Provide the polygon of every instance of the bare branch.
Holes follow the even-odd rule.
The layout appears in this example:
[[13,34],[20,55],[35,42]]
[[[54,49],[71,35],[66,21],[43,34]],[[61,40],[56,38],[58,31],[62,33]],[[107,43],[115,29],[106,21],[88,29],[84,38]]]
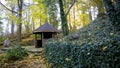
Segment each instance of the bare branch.
[[68,11],[67,11],[65,16],[67,16],[70,10],[73,6],[75,4],[76,0],[74,0],[74,1],[68,9]]
[[7,9],[8,10],[12,12],[17,14],[17,12],[12,10],[7,7],[2,3],[0,1],[0,5],[1,5]]

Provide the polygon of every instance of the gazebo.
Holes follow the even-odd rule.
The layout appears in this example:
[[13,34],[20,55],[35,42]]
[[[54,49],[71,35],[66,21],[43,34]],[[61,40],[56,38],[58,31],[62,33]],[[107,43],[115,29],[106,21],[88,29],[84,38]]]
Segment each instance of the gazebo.
[[55,28],[50,24],[47,22],[46,23],[35,30],[33,32],[34,35],[35,33],[34,44],[36,48],[41,47],[43,47],[46,40],[54,37],[54,35],[55,35],[60,32],[60,31]]

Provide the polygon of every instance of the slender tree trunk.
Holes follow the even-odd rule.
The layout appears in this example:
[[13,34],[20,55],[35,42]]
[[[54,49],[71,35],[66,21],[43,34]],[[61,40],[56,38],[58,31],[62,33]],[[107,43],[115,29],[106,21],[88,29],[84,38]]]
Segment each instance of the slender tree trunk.
[[35,23],[33,17],[32,19],[32,27],[33,27],[32,29],[34,32],[35,28]]
[[18,45],[21,45],[22,37],[21,38],[22,32],[21,33],[22,29],[22,10],[23,0],[18,0],[18,9],[19,7],[18,15]]
[[75,22],[76,24],[75,18],[76,20],[76,14],[75,16],[76,12],[76,4],[73,8],[73,12],[74,22],[73,28],[76,29],[76,25]]
[[30,31],[29,24],[30,20],[25,22],[27,22],[27,25],[25,25],[26,30],[26,34],[25,37],[28,37],[30,33]]
[[[30,13],[29,9],[27,9],[27,13],[26,14],[27,18],[25,19],[27,19],[25,23],[27,23],[25,25],[26,31],[25,35],[26,33],[25,37],[28,37],[30,33],[30,20],[31,22],[29,14]],[[29,5],[30,5],[30,4],[29,3]]]
[[64,36],[68,35],[69,33],[67,21],[67,16],[66,16],[64,11],[63,4],[62,0],[59,0],[60,11],[61,19],[62,31]]
[[[14,36],[14,20],[12,20],[11,23],[11,38],[15,37]],[[12,10],[12,15],[14,15],[14,12]],[[11,9],[14,10],[14,7]]]
[[68,18],[69,22],[69,26],[70,30],[72,30],[72,26],[71,17],[70,18],[71,14],[69,12]]
[[92,12],[90,8],[89,10],[89,18],[91,22],[92,20]]
[[93,7],[93,17],[92,15],[93,21],[96,17],[96,9],[97,8]]

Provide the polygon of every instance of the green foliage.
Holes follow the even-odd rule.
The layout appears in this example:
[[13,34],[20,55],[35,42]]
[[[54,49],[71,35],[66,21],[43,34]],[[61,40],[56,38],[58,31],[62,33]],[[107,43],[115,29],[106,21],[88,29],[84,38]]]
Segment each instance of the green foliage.
[[53,26],[57,28],[59,23],[58,22],[57,15],[58,17],[58,8],[56,4],[56,0],[44,0],[44,2],[47,8],[47,13],[49,16],[48,17],[49,21]]
[[62,42],[53,42],[55,43],[50,42],[52,43],[47,43],[46,47],[45,45],[44,53],[44,57],[48,62],[49,63],[51,64],[51,67],[60,68],[65,67],[70,68],[76,65],[76,62],[79,62],[79,59],[78,61],[79,57],[78,55],[80,54],[79,50],[80,52],[80,48],[77,43],[73,43],[69,42],[68,43],[66,42],[60,43]]
[[81,14],[80,17],[80,22],[82,22],[82,25],[83,27],[88,25],[90,21],[89,16],[88,14],[84,13],[85,14]]
[[88,24],[88,26],[86,26],[83,28],[82,28],[76,32],[80,37],[79,36],[79,41],[82,43],[90,43],[88,44],[94,43],[94,45],[97,45],[105,42],[109,42],[112,38],[113,35],[114,37],[115,33],[113,31],[113,26],[108,22],[108,18],[104,17],[105,18],[99,18]]
[[0,42],[5,42],[3,41],[7,38],[3,37],[0,37]]
[[79,40],[72,41],[70,42],[63,40],[59,39],[58,42],[56,39],[47,43],[44,50],[44,57],[51,66],[51,68],[119,68],[120,66],[120,53],[119,55],[120,49],[120,33],[119,31],[115,33],[114,32],[112,25],[109,22],[107,17],[103,17],[105,18],[99,18],[94,21],[87,26],[83,28],[76,32],[80,35],[80,36]]
[[11,60],[16,60],[23,59],[26,55],[27,57],[27,50],[23,49],[18,46],[14,47],[13,48],[8,50],[6,55],[6,59]]
[[13,21],[16,19],[15,15],[11,14],[9,14],[10,20]]
[[2,61],[5,57],[4,56],[0,56],[0,61]]
[[39,3],[37,5],[33,5],[29,7],[29,11],[32,11],[32,13],[30,13],[29,17],[32,17],[32,19],[37,25],[41,23],[42,25],[45,21],[46,23],[47,15],[47,9],[45,3],[44,5],[44,0],[34,0],[34,3]]
[[116,40],[109,42],[102,43],[99,45],[89,44],[85,43],[81,45],[77,44],[79,43],[73,42],[54,42],[52,41],[46,44],[44,51],[44,57],[51,66],[51,68],[98,68],[96,67],[103,68],[115,68],[120,67],[120,56],[119,51],[120,53],[120,45],[119,47],[120,40],[119,42],[117,38]]

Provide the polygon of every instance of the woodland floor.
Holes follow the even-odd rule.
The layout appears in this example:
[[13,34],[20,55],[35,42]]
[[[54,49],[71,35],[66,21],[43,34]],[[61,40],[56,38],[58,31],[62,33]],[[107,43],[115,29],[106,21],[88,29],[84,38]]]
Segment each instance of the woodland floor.
[[[30,55],[26,57],[22,60],[14,61],[10,60],[12,61],[4,60],[4,58],[1,62],[0,60],[0,68],[47,68],[43,59],[41,55],[37,56],[33,54],[28,54]],[[0,56],[4,56],[6,54],[0,54]]]
[[[35,48],[33,45],[33,38],[32,37],[28,37],[30,38],[23,39],[23,43],[21,43],[25,46],[21,46],[24,48],[28,50],[28,56],[23,59],[24,60],[19,60],[15,61],[9,60],[9,61],[2,57],[5,57],[6,53],[0,53],[0,68],[47,68],[47,67],[42,57],[42,48]],[[1,47],[0,45],[0,52],[2,48],[4,48],[3,44]],[[13,42],[14,44],[16,43],[14,42]]]

